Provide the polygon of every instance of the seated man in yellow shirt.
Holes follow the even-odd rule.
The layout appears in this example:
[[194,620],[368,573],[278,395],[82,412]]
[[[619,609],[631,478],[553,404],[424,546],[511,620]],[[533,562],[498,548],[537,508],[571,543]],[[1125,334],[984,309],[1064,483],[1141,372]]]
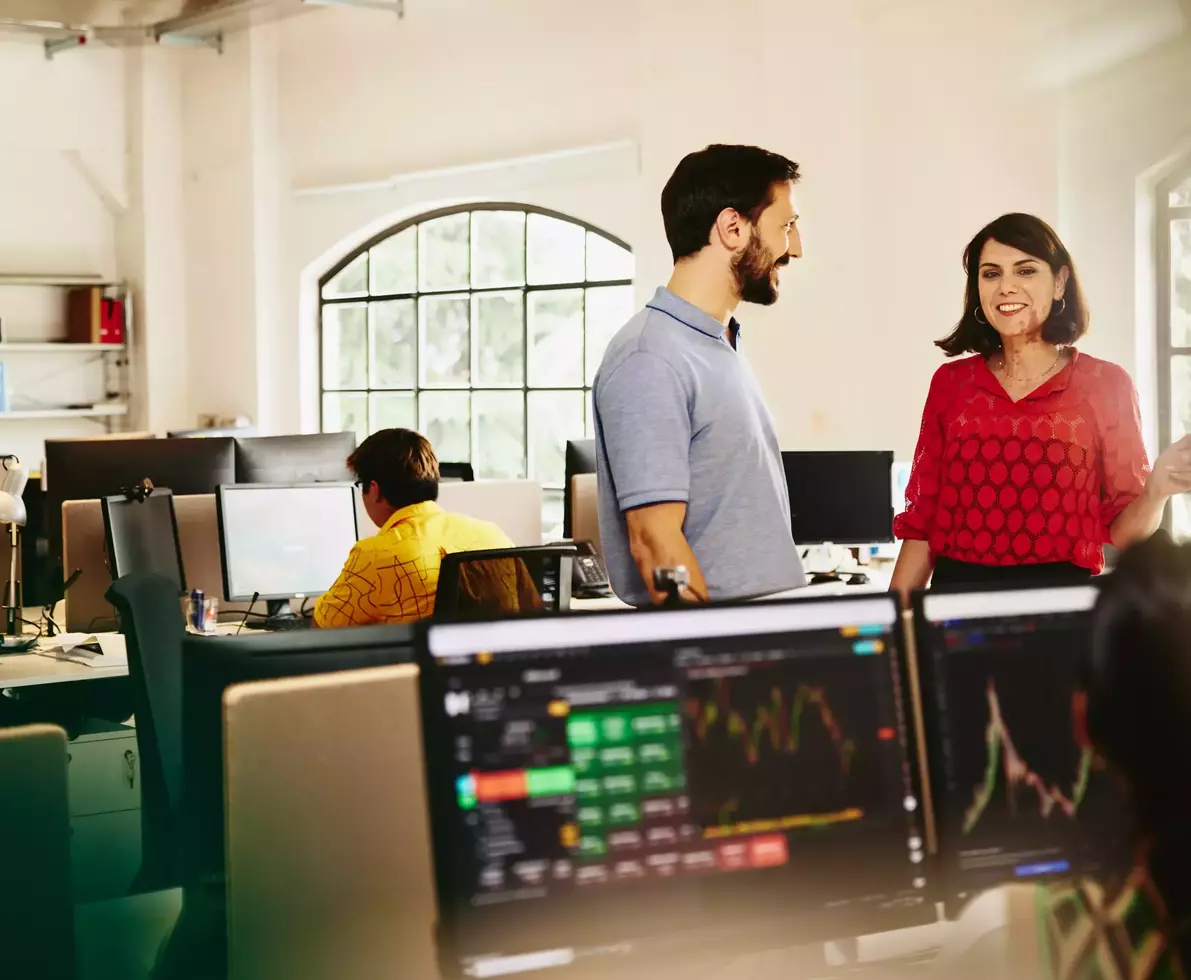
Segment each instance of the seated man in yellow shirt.
[[415,431],[394,428],[378,431],[367,438],[346,462],[357,478],[367,515],[381,529],[377,535],[356,542],[337,581],[319,600],[314,611],[314,624],[320,627],[413,622],[433,614],[441,559],[448,553],[513,547],[511,541],[495,524],[446,512],[437,503],[440,476],[438,462],[430,443]]

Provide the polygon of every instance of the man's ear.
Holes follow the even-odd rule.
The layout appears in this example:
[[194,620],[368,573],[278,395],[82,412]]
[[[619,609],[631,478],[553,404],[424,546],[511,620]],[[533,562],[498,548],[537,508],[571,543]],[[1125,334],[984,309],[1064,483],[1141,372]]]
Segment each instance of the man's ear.
[[738,212],[732,208],[725,208],[718,215],[712,230],[711,242],[718,241],[726,249],[733,252],[742,248],[747,244],[750,233],[750,223]]

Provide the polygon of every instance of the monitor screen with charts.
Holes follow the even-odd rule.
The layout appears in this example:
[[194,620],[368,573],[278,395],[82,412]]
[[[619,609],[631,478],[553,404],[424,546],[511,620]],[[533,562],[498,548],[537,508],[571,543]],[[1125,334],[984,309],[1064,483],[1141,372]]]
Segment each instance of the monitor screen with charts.
[[1080,688],[1081,660],[1089,644],[1094,585],[1040,589],[921,595],[916,599],[917,645],[943,884],[948,900],[961,903],[984,889],[1007,882],[1106,872],[1129,860],[1127,806],[1114,778],[1098,764],[1089,745],[1080,743],[1074,716],[1074,700]]
[[255,598],[275,600],[322,595],[335,581],[357,539],[355,488],[348,482],[287,486],[264,486],[242,485],[220,486],[216,497],[223,556],[225,594],[229,601],[247,601]]
[[444,965],[453,976],[478,976],[598,966],[602,958],[666,958],[680,950],[695,957],[782,947],[815,939],[877,931],[934,919],[911,734],[906,726],[896,604],[885,596],[428,626],[420,647],[422,699]]

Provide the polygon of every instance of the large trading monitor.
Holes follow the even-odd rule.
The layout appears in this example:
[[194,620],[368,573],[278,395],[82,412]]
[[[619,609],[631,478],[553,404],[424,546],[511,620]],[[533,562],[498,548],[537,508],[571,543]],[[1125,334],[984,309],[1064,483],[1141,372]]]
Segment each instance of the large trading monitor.
[[391,625],[340,629],[254,633],[241,636],[210,637],[188,636],[183,640],[183,812],[186,831],[185,846],[181,848],[187,863],[187,880],[223,872],[223,773],[222,700],[225,689],[239,682],[306,675],[409,662],[413,653],[413,632],[410,626]]
[[288,486],[256,485],[233,485],[217,488],[217,510],[223,561],[224,593],[229,601],[267,600],[271,617],[277,616],[289,599],[319,596],[333,585],[357,539],[355,488],[351,483],[324,483]]
[[572,478],[578,474],[595,473],[597,466],[595,444],[593,439],[567,441],[565,455],[564,500],[564,518],[563,537],[572,538],[573,530],[572,497],[571,492]]
[[186,588],[186,583],[173,495],[169,489],[155,488],[151,494],[142,498],[122,495],[107,496],[101,500],[110,573],[113,580],[138,571],[155,572],[173,581],[181,592]]
[[1007,882],[1106,872],[1128,861],[1126,803],[1111,775],[1098,766],[1090,746],[1079,741],[1073,715],[1080,679],[1080,661],[1090,643],[1090,614],[1095,598],[1094,585],[1024,590],[923,594],[915,597],[918,656],[943,886],[948,903],[957,907],[980,891]]
[[235,441],[235,482],[243,484],[299,484],[319,482],[350,482],[353,478],[345,462],[356,447],[356,436],[351,432],[258,437],[238,437]]
[[782,453],[789,495],[793,539],[799,544],[871,545],[893,541],[892,451],[788,451]]
[[64,501],[102,498],[135,486],[148,477],[155,486],[169,487],[177,495],[214,493],[217,485],[235,482],[233,440],[225,438],[204,439],[154,439],[46,441],[47,521],[53,561],[61,558],[61,508]]
[[906,722],[896,602],[883,596],[423,626],[418,651],[444,976],[486,976],[591,969],[658,958],[673,972],[685,959],[705,965],[707,957],[895,928],[934,919],[912,732]]

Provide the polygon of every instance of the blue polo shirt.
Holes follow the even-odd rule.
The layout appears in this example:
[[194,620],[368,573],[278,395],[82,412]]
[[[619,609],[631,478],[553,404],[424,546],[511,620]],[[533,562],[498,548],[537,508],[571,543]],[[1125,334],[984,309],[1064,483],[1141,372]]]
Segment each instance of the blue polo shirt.
[[[699,563],[713,599],[745,598],[800,587],[807,583],[791,532],[789,499],[775,426],[750,368],[716,319],[661,287],[650,302],[617,333],[608,346],[593,386],[601,540],[611,583],[618,596],[632,605],[648,605],[649,595],[629,551],[624,511],[652,504],[677,501],[688,504],[683,531]],[[738,336],[734,321],[730,330],[734,342]]]

